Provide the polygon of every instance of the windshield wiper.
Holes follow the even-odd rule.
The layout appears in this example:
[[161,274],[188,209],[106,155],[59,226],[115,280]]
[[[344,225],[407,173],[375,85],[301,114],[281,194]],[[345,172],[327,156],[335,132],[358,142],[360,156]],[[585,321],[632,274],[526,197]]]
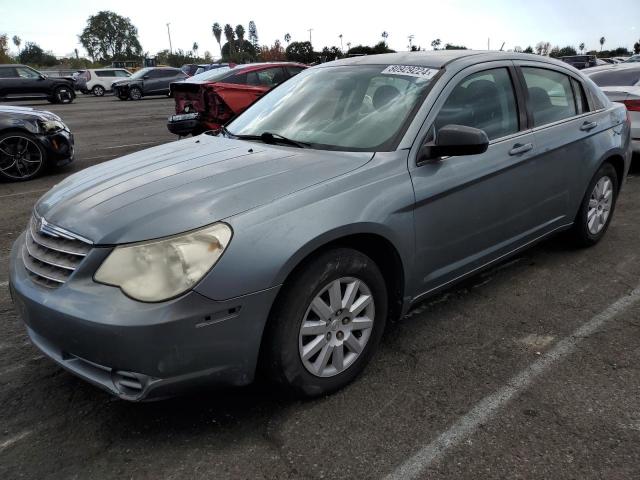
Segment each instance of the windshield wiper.
[[228,138],[233,138],[243,140],[259,140],[267,144],[275,144],[279,143],[294,146],[298,148],[302,148],[309,147],[311,144],[290,139],[276,133],[264,132],[260,135],[243,135],[231,133],[225,126],[220,126],[220,132],[222,133]]

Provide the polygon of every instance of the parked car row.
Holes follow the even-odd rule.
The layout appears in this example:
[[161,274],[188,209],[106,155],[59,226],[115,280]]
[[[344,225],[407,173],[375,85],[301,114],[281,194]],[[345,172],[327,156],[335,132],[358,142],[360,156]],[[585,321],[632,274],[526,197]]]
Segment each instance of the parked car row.
[[139,70],[125,80],[119,80],[111,84],[111,88],[116,96],[121,100],[139,100],[146,96],[155,95],[170,95],[170,83],[188,78],[188,75],[178,68],[168,67],[150,67]]

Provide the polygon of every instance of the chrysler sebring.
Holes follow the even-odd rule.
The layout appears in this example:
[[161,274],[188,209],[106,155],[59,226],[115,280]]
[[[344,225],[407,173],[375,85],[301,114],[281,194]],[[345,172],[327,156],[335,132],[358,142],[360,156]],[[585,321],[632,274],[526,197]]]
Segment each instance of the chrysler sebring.
[[12,296],[33,343],[62,367],[126,400],[161,398],[198,385],[246,385],[259,373],[298,395],[315,396],[334,391],[352,381],[371,360],[388,321],[405,313],[411,305],[557,232],[566,231],[579,247],[598,243],[607,230],[630,163],[630,125],[625,105],[610,102],[594,83],[568,64],[540,56],[501,52],[445,51],[389,54],[345,59],[310,68],[275,88],[214,135],[205,134],[138,152],[76,173],[55,186],[36,203],[29,224],[12,248],[9,273]]

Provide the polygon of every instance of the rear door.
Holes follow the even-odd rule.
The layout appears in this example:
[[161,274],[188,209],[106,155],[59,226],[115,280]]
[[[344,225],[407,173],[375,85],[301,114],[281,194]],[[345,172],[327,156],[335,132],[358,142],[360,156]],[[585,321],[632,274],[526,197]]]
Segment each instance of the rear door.
[[144,80],[144,95],[152,95],[161,92],[163,83],[165,82],[164,70],[160,69],[153,69],[147,74],[149,78]]
[[566,69],[552,65],[516,61],[526,95],[530,121],[539,151],[538,163],[547,167],[547,185],[553,185],[554,198],[549,197],[549,201],[560,207],[559,224],[571,224],[577,212],[578,206],[584,194],[583,190],[593,175],[594,152],[599,151],[597,135],[611,127],[611,121],[607,119],[603,108],[597,106],[587,98],[581,77]]
[[19,78],[17,73],[15,67],[11,67],[5,66],[0,65],[0,97],[13,94],[15,91]]

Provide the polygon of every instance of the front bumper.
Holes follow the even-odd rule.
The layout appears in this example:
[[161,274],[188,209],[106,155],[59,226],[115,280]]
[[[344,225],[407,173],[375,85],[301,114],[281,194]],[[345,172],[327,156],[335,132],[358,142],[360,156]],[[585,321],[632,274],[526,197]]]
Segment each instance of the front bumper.
[[264,326],[270,309],[279,287],[224,301],[215,301],[193,291],[171,301],[156,303],[137,302],[127,297],[117,288],[95,283],[92,279],[93,273],[109,252],[110,248],[94,248],[64,285],[54,289],[41,286],[32,281],[22,263],[21,254],[24,243],[24,233],[15,242],[10,255],[10,287],[15,306],[26,325],[30,338],[44,353],[69,371],[119,397],[128,400],[147,400],[171,396],[193,387],[208,385],[246,385],[253,380]]

